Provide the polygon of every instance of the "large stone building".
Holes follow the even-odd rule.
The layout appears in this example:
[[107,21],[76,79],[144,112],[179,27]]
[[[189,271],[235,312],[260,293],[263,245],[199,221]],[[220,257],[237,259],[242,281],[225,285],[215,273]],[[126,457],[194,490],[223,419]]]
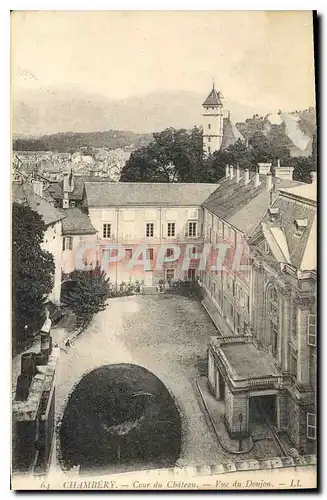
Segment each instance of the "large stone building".
[[[279,195],[264,209],[259,197],[254,199],[252,210],[249,202],[245,213],[243,208],[234,214],[234,227],[238,225],[235,218],[241,215],[244,222],[248,224],[248,231],[244,231],[251,264],[250,278],[242,293],[238,291],[239,280],[228,268],[222,280],[222,288],[218,294],[212,293],[212,284],[209,292],[230,328],[230,336],[225,330],[222,336],[211,339],[208,355],[208,377],[209,385],[217,400],[225,402],[225,423],[233,438],[245,437],[250,434],[255,412],[258,407],[270,416],[271,422],[280,433],[284,432],[298,451],[310,453],[315,451],[316,428],[315,392],[316,379],[316,183],[286,188],[284,179],[279,185]],[[223,284],[232,279],[235,284],[229,287]],[[208,287],[209,278],[204,277],[204,286]],[[222,296],[222,305],[215,299]]]
[[[218,184],[148,183],[128,183],[86,182],[83,203],[92,224],[97,232],[95,253],[87,258],[88,262],[92,259],[93,264],[103,261],[110,245],[122,247],[124,254],[112,259],[106,268],[107,273],[116,284],[130,279],[143,281],[146,287],[156,286],[160,280],[169,280],[193,278],[197,275],[197,255],[202,249],[203,202],[216,190]],[[137,263],[136,251],[143,262]],[[187,267],[183,266],[186,252]],[[160,259],[164,261],[162,267],[158,264]],[[143,260],[148,261],[145,268]]]

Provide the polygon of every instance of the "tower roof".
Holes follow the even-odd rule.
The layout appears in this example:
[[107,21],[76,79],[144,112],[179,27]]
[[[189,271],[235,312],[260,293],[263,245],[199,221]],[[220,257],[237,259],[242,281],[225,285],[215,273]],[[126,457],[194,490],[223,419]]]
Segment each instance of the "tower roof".
[[217,91],[214,84],[213,83],[213,87],[203,104],[203,106],[218,106],[222,107],[222,103],[221,100],[223,97],[221,93],[222,92]]

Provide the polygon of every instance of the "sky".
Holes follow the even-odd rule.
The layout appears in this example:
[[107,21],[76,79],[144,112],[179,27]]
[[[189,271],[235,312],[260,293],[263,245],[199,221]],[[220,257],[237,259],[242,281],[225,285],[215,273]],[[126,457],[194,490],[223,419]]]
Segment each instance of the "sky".
[[216,85],[228,99],[256,107],[291,110],[305,108],[314,104],[313,33],[311,12],[307,11],[230,11],[186,11],[182,12],[170,11],[107,11],[103,12],[77,11],[58,11],[20,12],[16,11],[11,16],[12,57],[11,69],[13,89],[46,88],[55,86],[76,87],[89,93],[101,94],[112,99],[122,99],[155,91],[187,90],[206,94],[210,89],[214,77]]

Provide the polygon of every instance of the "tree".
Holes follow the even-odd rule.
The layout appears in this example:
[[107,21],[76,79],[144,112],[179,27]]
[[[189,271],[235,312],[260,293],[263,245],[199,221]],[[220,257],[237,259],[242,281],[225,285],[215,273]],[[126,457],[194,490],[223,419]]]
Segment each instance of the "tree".
[[95,314],[106,308],[106,301],[110,294],[110,285],[109,280],[104,272],[98,266],[93,270],[75,270],[68,275],[68,281],[72,285],[68,287],[62,286],[61,302],[67,307],[76,315],[78,326],[85,327],[91,320]]
[[53,290],[55,269],[53,255],[41,248],[46,228],[41,216],[27,206],[15,203],[13,204],[12,225],[12,306],[13,332],[13,340],[15,344],[20,343],[25,337],[25,326],[27,325],[28,331],[33,332],[41,327],[45,316],[45,305],[48,294]]
[[316,164],[313,155],[307,157],[301,157],[293,158],[292,161],[293,167],[294,165],[293,179],[302,182],[311,183],[311,179],[310,172],[316,171]]
[[203,182],[203,171],[205,164],[203,156],[202,133],[196,126],[190,133],[184,129],[179,129],[169,128],[159,133],[153,134],[153,141],[147,146],[139,149],[133,152],[123,168],[120,180],[126,182]]

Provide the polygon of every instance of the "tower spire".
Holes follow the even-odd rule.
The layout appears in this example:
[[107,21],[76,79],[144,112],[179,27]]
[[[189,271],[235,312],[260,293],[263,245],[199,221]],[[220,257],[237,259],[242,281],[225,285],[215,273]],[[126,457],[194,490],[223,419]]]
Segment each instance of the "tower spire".
[[213,77],[213,90],[215,90],[215,81]]

